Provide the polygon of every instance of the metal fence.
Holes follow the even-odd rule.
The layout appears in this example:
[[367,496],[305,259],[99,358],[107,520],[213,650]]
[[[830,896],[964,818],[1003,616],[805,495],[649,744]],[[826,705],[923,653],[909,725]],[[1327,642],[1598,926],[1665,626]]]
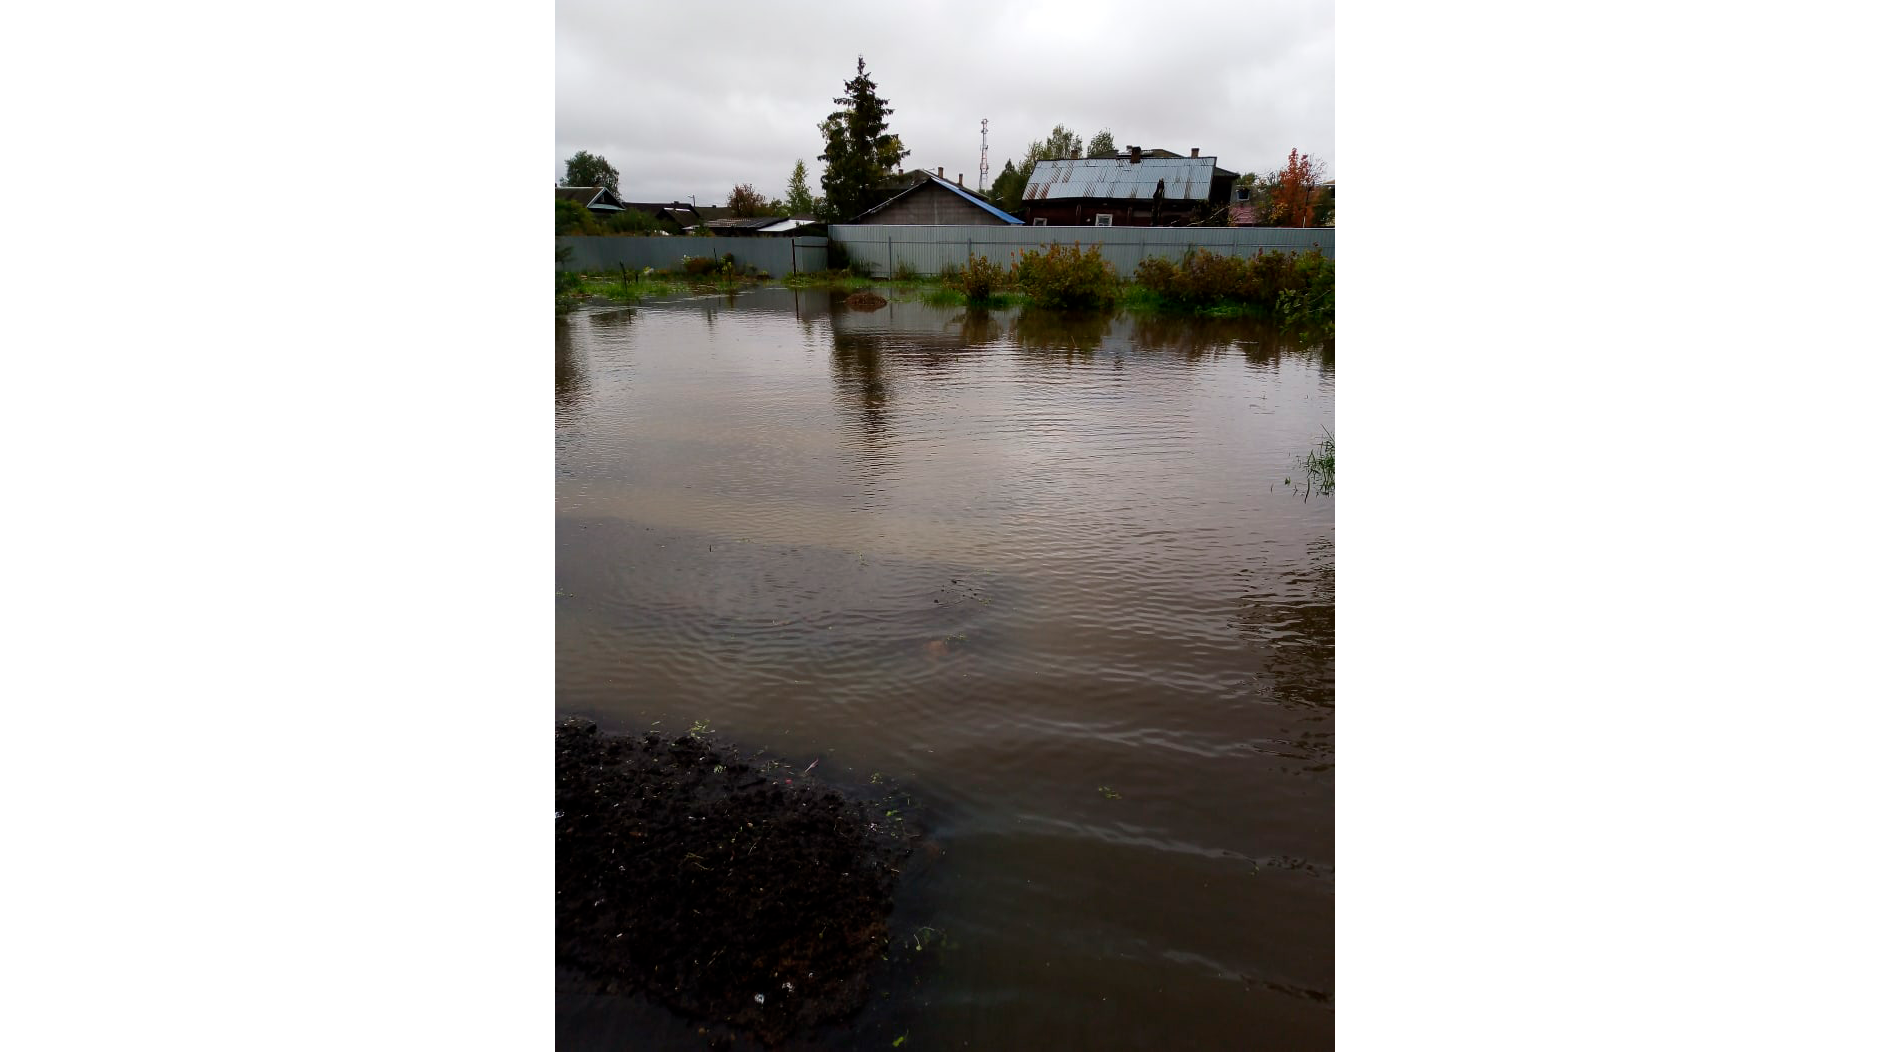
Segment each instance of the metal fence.
[[774,276],[798,272],[815,272],[827,269],[827,237],[715,237],[711,238],[643,236],[601,237],[557,237],[558,247],[572,249],[560,269],[582,271],[614,271],[621,265],[637,271],[648,266],[662,271],[679,269],[685,257],[716,257],[732,255],[738,264],[749,264]]
[[1334,228],[1199,228],[1044,226],[1007,227],[974,225],[933,226],[852,224],[830,226],[829,237],[852,260],[872,265],[877,276],[890,276],[901,262],[923,275],[936,275],[944,265],[964,266],[975,253],[1006,267],[1018,253],[1055,244],[1099,248],[1102,255],[1126,279],[1144,258],[1161,256],[1178,261],[1189,248],[1246,257],[1262,252],[1305,252],[1317,248],[1330,258],[1335,254]]

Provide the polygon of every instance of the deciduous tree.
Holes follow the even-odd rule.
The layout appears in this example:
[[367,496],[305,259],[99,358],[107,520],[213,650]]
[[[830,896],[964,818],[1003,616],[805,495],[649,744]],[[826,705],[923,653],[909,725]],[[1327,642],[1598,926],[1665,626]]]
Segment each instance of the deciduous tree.
[[898,136],[887,132],[887,119],[894,111],[876,93],[876,86],[865,70],[863,55],[858,62],[856,76],[845,83],[845,94],[833,100],[839,107],[820,126],[827,148],[818,158],[827,164],[821,180],[830,209],[843,219],[855,216],[873,204],[873,192],[911,152],[904,148]]
[[1089,142],[1087,150],[1087,157],[1093,158],[1106,157],[1113,157],[1117,151],[1111,132],[1105,129],[1098,132]]
[[728,197],[726,204],[737,218],[752,218],[766,214],[766,201],[751,184],[741,184],[734,187]]
[[1305,227],[1313,225],[1320,183],[1326,171],[1325,163],[1309,154],[1302,156],[1296,148],[1291,151],[1286,166],[1271,175],[1270,181],[1271,217],[1275,225],[1290,227]]
[[1028,148],[1027,157],[1032,162],[1048,159],[1070,158],[1074,153],[1079,153],[1083,145],[1082,137],[1076,132],[1059,123],[1052,130],[1046,140],[1039,142],[1033,141]]
[[1027,175],[1016,167],[1011,161],[1007,160],[1001,172],[991,183],[991,196],[1000,208],[1008,212],[1015,212],[1022,208],[1023,193],[1028,181]]
[[808,185],[806,168],[804,161],[797,159],[793,172],[788,183],[785,205],[790,215],[808,215],[815,211],[815,199]]
[[581,150],[566,161],[565,186],[605,186],[614,193],[619,193],[619,173],[603,157]]

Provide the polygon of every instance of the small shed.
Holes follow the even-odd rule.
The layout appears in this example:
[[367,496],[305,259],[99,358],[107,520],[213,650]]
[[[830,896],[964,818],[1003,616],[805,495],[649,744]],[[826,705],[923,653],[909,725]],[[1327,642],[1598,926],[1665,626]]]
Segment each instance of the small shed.
[[936,175],[926,172],[911,186],[852,220],[855,224],[970,225],[1021,225],[1022,221],[1006,213],[980,196],[962,186],[962,175],[958,185],[945,181],[942,167]]

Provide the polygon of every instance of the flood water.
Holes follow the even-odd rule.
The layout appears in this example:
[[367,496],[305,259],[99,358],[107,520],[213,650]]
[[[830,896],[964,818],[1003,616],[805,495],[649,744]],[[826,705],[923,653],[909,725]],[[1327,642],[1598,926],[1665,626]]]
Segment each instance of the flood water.
[[[594,719],[607,731],[685,731],[701,720],[731,744],[763,748],[838,782],[892,776],[919,802],[935,851],[893,917],[894,937],[924,924],[946,942],[848,1029],[824,1036],[820,1047],[930,1049],[1321,1049],[1333,1036],[1334,497],[1308,490],[1298,462],[1333,425],[1333,352],[1284,343],[1250,323],[970,311],[903,301],[859,312],[828,291],[773,289],[575,312],[557,322],[557,710]],[[645,1003],[559,993],[560,1048],[703,1048],[694,1028]]]

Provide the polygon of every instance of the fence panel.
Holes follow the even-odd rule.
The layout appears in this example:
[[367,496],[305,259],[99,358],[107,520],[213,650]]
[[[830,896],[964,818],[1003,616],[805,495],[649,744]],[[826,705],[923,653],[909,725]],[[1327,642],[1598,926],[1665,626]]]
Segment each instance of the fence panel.
[[739,264],[750,264],[772,275],[824,270],[827,266],[827,238],[812,237],[589,237],[557,237],[558,246],[572,249],[562,269],[584,271],[614,271],[621,265],[637,271],[647,266],[660,270],[677,270],[685,257],[721,257],[731,254]]
[[1020,253],[1054,244],[1099,248],[1103,257],[1126,278],[1145,257],[1164,257],[1178,261],[1189,248],[1248,257],[1262,251],[1304,252],[1317,248],[1330,258],[1335,256],[1335,228],[1199,228],[1048,226],[1004,227],[973,225],[831,225],[828,238],[846,251],[850,258],[871,264],[879,277],[889,276],[901,262],[923,275],[936,275],[945,264],[963,266],[975,253],[1005,267]]

